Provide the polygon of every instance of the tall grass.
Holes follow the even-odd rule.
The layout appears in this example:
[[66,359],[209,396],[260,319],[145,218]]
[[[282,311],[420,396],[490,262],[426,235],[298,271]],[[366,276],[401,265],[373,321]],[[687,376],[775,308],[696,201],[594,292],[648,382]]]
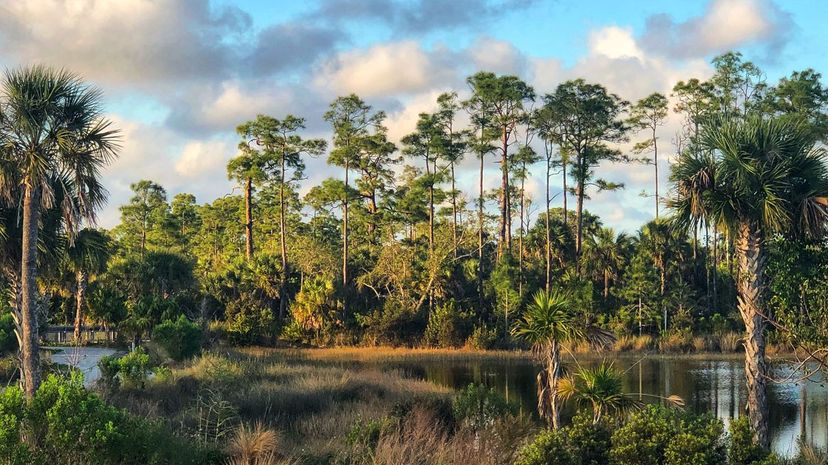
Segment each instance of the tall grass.
[[[452,390],[428,382],[405,377],[402,373],[366,364],[331,363],[311,358],[304,354],[252,349],[248,350],[205,354],[185,366],[176,369],[162,382],[149,383],[145,389],[124,389],[110,398],[111,402],[134,413],[163,421],[183,435],[198,441],[219,446],[239,439],[242,432],[247,437],[255,436],[256,427],[241,426],[260,424],[259,431],[279,431],[279,452],[286,457],[314,456],[321,457],[336,453],[341,443],[333,439],[344,437],[357,421],[383,418],[400,406],[420,401],[447,400]],[[281,463],[256,461],[248,463]]]

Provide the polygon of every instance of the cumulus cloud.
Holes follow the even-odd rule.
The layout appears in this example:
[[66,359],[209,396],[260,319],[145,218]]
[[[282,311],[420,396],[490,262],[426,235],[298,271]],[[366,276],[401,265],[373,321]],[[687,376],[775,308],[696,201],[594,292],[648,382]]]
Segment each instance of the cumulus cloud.
[[220,140],[208,140],[206,141],[198,140],[196,141],[191,141],[185,144],[178,159],[175,164],[175,171],[182,176],[188,178],[194,178],[201,177],[205,175],[213,175],[225,169],[227,163],[234,153],[236,149],[231,144],[226,141]]
[[64,1],[58,0],[33,0],[21,2],[6,2],[0,20],[0,52],[23,62],[35,61],[70,67],[75,71],[110,84],[138,86],[170,79],[201,80],[223,75],[234,60],[234,51],[226,40],[244,32],[251,24],[250,16],[235,7],[211,8],[206,0],[123,0],[119,1],[93,0]]
[[713,0],[708,5],[703,15],[680,22],[676,22],[667,14],[654,15],[647,19],[646,30],[641,42],[647,49],[660,54],[683,58],[702,57],[723,52],[736,47],[758,43],[762,43],[767,47],[769,52],[776,52],[786,42],[793,25],[790,15],[769,0]]
[[321,67],[315,78],[315,83],[319,88],[332,89],[341,94],[356,93],[366,97],[384,96],[391,94],[409,94],[435,87],[450,85],[457,73],[456,65],[450,60],[451,54],[442,48],[427,52],[416,41],[403,41],[377,45],[364,50],[354,50],[341,53]]

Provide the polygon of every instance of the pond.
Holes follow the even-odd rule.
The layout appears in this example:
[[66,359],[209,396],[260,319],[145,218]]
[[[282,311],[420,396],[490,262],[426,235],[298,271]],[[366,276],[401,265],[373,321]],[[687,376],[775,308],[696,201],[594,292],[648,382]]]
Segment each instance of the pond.
[[[744,414],[746,396],[743,361],[739,357],[704,360],[699,358],[650,356],[646,358],[621,357],[614,360],[614,366],[624,372],[624,390],[628,393],[641,393],[661,396],[678,395],[686,402],[686,408],[696,412],[711,412],[728,424],[730,420]],[[471,383],[481,383],[494,388],[508,399],[517,403],[523,412],[535,412],[536,400],[536,375],[540,366],[529,360],[503,360],[487,359],[474,361],[432,360],[393,363],[393,367],[415,377],[457,389],[463,388]],[[789,381],[769,383],[769,393],[772,445],[774,450],[784,456],[795,455],[799,438],[824,449],[828,444],[828,388],[822,377],[805,382]],[[774,376],[781,380],[789,370],[788,365],[779,363],[773,366]],[[580,363],[597,364],[597,360]]]

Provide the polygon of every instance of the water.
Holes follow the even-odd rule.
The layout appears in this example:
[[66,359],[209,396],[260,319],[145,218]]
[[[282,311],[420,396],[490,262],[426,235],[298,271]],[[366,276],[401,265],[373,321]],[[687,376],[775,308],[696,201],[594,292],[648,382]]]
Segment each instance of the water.
[[[686,402],[686,408],[695,412],[711,412],[728,424],[730,420],[744,414],[746,395],[743,361],[737,358],[707,360],[675,357],[648,357],[639,362],[639,358],[621,357],[614,362],[617,369],[624,371],[624,390],[628,393],[641,393],[661,396],[678,395]],[[796,453],[799,438],[824,449],[828,444],[828,381],[818,375],[813,381],[799,382],[795,379],[769,384],[769,394],[772,446],[776,452],[788,456]],[[517,403],[524,412],[534,412],[536,404],[536,388],[535,379],[540,366],[529,360],[490,360],[468,361],[427,360],[412,362],[395,363],[394,367],[414,377],[457,389],[462,388],[471,383],[481,383],[494,388],[510,400]],[[788,365],[778,364],[773,367],[774,377],[781,379],[788,373]]]

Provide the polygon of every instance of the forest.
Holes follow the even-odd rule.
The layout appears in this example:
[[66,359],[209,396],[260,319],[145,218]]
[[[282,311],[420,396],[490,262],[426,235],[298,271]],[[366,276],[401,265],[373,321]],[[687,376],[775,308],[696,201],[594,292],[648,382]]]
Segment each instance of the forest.
[[[772,377],[766,353],[790,358],[804,380],[828,365],[828,169],[823,148],[828,134],[828,92],[819,73],[806,68],[774,82],[737,51],[714,57],[712,77],[678,81],[669,95],[655,93],[632,103],[599,84],[575,78],[552,89],[535,89],[517,76],[480,72],[466,78],[467,88],[443,93],[401,141],[389,140],[385,113],[352,93],[309,111],[323,113],[332,135],[330,140],[308,137],[303,115],[261,115],[238,124],[238,153],[227,165],[227,175],[238,187],[207,204],[190,193],[171,194],[154,180],[136,180],[115,228],[96,228],[95,216],[107,199],[101,172],[121,149],[118,128],[104,117],[100,92],[69,72],[39,66],[8,71],[0,98],[0,264],[5,298],[0,309],[0,343],[9,379],[19,376],[22,390],[6,389],[0,402],[0,450],[30,464],[32,437],[58,452],[89,425],[52,426],[54,409],[80,405],[114,427],[88,450],[140,429],[151,444],[177,421],[143,427],[138,400],[164,396],[203,402],[204,394],[181,379],[205,386],[219,378],[228,393],[247,381],[264,385],[268,369],[298,370],[309,362],[284,348],[370,346],[489,351],[533,351],[540,364],[537,414],[545,427],[527,443],[509,443],[496,431],[518,431],[521,419],[491,391],[471,386],[446,407],[452,422],[441,438],[424,438],[421,422],[442,423],[440,415],[410,408],[378,423],[359,423],[349,431],[348,455],[358,447],[371,449],[370,459],[340,454],[326,462],[296,456],[299,463],[455,463],[471,433],[495,464],[679,463],[693,451],[695,463],[772,463],[766,385]],[[568,361],[598,350],[611,353],[744,353],[747,420],[731,424],[727,435],[720,420],[622,401],[611,363],[577,370]],[[60,381],[38,353],[47,332],[69,326],[69,345],[85,345],[91,330],[103,331],[130,354],[101,360],[100,399],[72,378]],[[607,167],[629,163],[652,178],[651,189],[641,194],[652,204],[652,219],[633,233],[614,229],[588,209],[596,194],[624,189]],[[266,428],[289,420],[270,420],[240,398],[236,416],[251,420],[239,432],[267,437]],[[426,440],[440,442],[442,461],[426,461],[389,452]],[[309,186],[306,161],[321,157],[340,174]],[[459,190],[459,163],[474,159],[476,192]],[[213,440],[198,442],[203,455],[188,463],[222,463],[207,453],[224,439],[215,427]],[[672,431],[649,451],[634,450],[649,431]],[[666,140],[660,130],[672,113],[682,118],[681,130]],[[67,457],[92,463],[132,463],[112,455]],[[526,183],[531,174],[544,173],[542,195],[533,197]],[[563,403],[587,406],[575,418],[562,419]],[[149,365],[160,345],[168,364],[153,371]],[[180,399],[156,408],[169,412],[183,412]],[[358,382],[393,375],[370,372]],[[668,170],[669,182],[660,186],[659,170]],[[615,398],[595,386],[608,381]],[[250,357],[261,357],[270,365],[252,366]],[[187,434],[174,434],[164,441],[185,441]],[[498,188],[484,189],[488,179],[498,179]],[[661,403],[681,405],[682,399],[664,398]]]

